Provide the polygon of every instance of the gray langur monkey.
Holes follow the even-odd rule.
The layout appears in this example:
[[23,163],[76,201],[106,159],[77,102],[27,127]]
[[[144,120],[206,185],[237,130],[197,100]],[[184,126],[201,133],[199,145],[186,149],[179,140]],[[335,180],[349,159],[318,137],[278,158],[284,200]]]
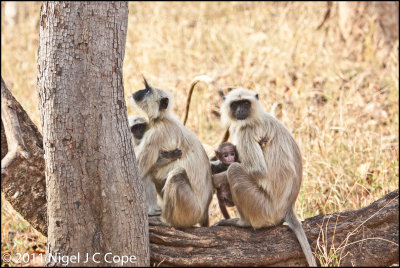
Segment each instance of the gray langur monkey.
[[298,219],[294,209],[295,202],[299,192],[302,179],[302,160],[300,150],[290,131],[277,119],[265,111],[258,99],[258,94],[247,89],[237,88],[226,95],[221,107],[221,121],[228,128],[240,158],[240,163],[232,163],[226,172],[226,178],[229,184],[234,204],[235,204],[241,218],[223,220],[215,225],[231,225],[258,228],[277,225],[285,221],[294,232],[303,250],[309,266],[316,266],[316,262],[301,223]]
[[145,133],[136,151],[138,164],[142,178],[146,176],[151,170],[158,157],[158,152],[161,150],[168,151],[177,148],[183,153],[181,158],[166,165],[153,172],[152,176],[156,186],[157,191],[163,202],[161,220],[164,224],[180,228],[191,227],[197,224],[204,226],[209,226],[209,217],[208,212],[210,203],[212,198],[213,188],[211,177],[211,170],[206,152],[198,138],[191,132],[175,117],[171,111],[171,107],[172,97],[170,93],[162,89],[150,86],[144,78],[145,89],[137,91],[131,96],[130,101],[147,114],[149,127]]
[[[157,216],[161,215],[161,208],[157,204],[157,194],[155,186],[152,179],[151,173],[143,178],[144,188],[145,186],[146,203],[149,216]],[[148,124],[145,118],[133,115],[128,118],[129,123],[129,127],[132,134],[133,143],[135,149],[139,145],[142,139],[144,134],[148,129]],[[153,171],[167,164],[180,158],[181,156],[181,151],[178,149],[171,151],[160,151],[158,158],[152,169]]]

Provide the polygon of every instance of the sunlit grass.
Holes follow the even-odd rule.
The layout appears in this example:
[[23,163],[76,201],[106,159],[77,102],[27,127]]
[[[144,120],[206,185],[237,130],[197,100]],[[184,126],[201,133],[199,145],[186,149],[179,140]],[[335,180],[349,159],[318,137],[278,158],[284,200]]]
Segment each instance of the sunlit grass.
[[[198,75],[206,74],[214,78],[222,86],[242,86],[257,91],[266,110],[270,111],[277,102],[281,102],[281,110],[275,110],[278,117],[292,132],[302,151],[304,168],[302,188],[296,206],[299,217],[303,219],[320,214],[359,208],[367,205],[398,187],[398,142],[399,120],[398,55],[396,50],[384,62],[376,56],[373,45],[367,39],[362,50],[354,57],[349,57],[344,44],[338,37],[337,23],[333,16],[320,30],[315,30],[323,18],[326,2],[314,2],[274,3],[268,2],[134,2],[129,4],[129,19],[124,68],[125,100],[135,91],[142,88],[142,74],[154,85],[170,90],[175,97],[174,111],[179,118],[183,118],[184,104],[191,80]],[[38,25],[40,2],[22,3],[26,8],[14,27],[6,25],[2,15],[2,76],[14,95],[26,110],[36,125],[41,128],[36,89],[37,73]],[[193,95],[191,110],[187,125],[204,143],[215,147],[223,134],[218,118],[210,110],[217,109],[220,101],[213,87],[199,82]],[[21,234],[19,217],[6,216],[2,205],[2,224]],[[215,197],[210,208],[212,222],[222,219]],[[7,232],[2,232],[2,247],[10,247]],[[128,104],[128,114],[140,113]],[[24,232],[32,232],[29,226]],[[235,211],[230,209],[232,217]]]

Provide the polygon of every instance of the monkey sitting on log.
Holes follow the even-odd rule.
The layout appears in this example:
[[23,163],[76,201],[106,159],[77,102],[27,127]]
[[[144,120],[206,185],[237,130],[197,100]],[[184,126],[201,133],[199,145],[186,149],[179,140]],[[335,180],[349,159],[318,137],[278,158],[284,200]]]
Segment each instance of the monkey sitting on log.
[[232,163],[225,173],[231,192],[233,201],[239,212],[240,218],[223,220],[215,225],[231,225],[245,227],[259,228],[277,225],[285,221],[294,232],[303,250],[309,266],[316,266],[316,262],[301,223],[298,219],[294,209],[295,202],[299,193],[302,177],[302,160],[300,150],[290,131],[277,119],[265,111],[258,99],[258,94],[247,89],[237,88],[228,93],[225,97],[221,107],[221,119],[223,124],[228,127],[240,158],[240,163]]
[[172,97],[170,93],[160,88],[150,86],[144,78],[145,89],[136,92],[131,96],[130,101],[147,114],[149,127],[137,148],[137,161],[142,178],[151,172],[152,167],[157,161],[160,150],[173,150],[178,147],[182,153],[182,157],[176,161],[171,162],[152,173],[157,191],[162,200],[162,209],[161,222],[166,225],[181,228],[192,227],[198,224],[205,226],[209,226],[209,216],[208,212],[210,203],[212,198],[213,188],[211,171],[208,157],[199,139],[191,132],[173,115],[171,107]]
[[[151,174],[149,174],[143,178],[144,188],[145,186],[146,203],[149,216],[156,216],[161,215],[161,208],[157,204],[157,194],[155,186]],[[140,143],[145,133],[148,129],[148,124],[145,118],[133,115],[128,118],[129,123],[129,127],[133,137],[133,142],[135,150]],[[169,151],[160,151],[159,155],[157,160],[151,169],[152,173],[164,166],[182,157],[182,152],[178,149]]]
[[211,169],[213,176],[213,182],[216,192],[220,209],[225,219],[230,219],[230,216],[225,206],[231,207],[235,206],[232,200],[232,196],[230,190],[229,185],[224,178],[219,179],[218,174],[227,170],[230,165],[234,162],[239,162],[238,154],[237,153],[236,148],[233,144],[228,142],[223,142],[218,148],[215,153],[217,160],[211,162]]
[[[226,207],[231,207],[235,206],[233,202],[231,193],[228,182],[226,180],[226,174],[220,174],[223,176],[217,175],[222,172],[226,171],[230,165],[234,162],[240,162],[236,148],[236,146],[229,142],[223,142],[218,148],[215,152],[215,157],[217,160],[211,162],[211,169],[213,176],[213,184],[217,191],[216,193],[220,209],[225,219],[230,219],[230,217]],[[268,142],[268,138],[264,137],[258,142],[263,149]]]

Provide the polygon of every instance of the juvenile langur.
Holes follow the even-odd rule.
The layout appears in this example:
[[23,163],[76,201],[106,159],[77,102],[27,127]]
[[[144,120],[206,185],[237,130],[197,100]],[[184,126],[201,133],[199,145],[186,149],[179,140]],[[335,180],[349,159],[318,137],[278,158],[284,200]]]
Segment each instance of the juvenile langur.
[[301,223],[298,219],[294,209],[295,202],[299,192],[302,178],[302,160],[299,148],[289,130],[277,119],[265,111],[258,99],[258,94],[247,89],[237,88],[226,95],[221,107],[221,119],[224,125],[228,127],[240,158],[240,163],[232,163],[226,173],[233,199],[241,218],[223,220],[216,225],[252,226],[254,228],[259,228],[276,225],[286,221],[288,225],[295,233],[307,260],[309,266],[317,266]]
[[[164,224],[176,227],[191,227],[199,223],[202,226],[208,226],[209,222],[209,218],[208,211],[212,196],[213,187],[211,177],[211,171],[209,161],[205,151],[197,137],[187,129],[183,125],[171,112],[171,107],[172,97],[169,92],[162,89],[150,86],[144,79],[145,89],[135,92],[130,99],[132,103],[147,114],[148,120],[148,128],[136,150],[137,154],[137,160],[142,178],[151,172],[156,186],[156,189],[163,202],[161,219]],[[153,166],[157,161],[160,150],[167,151],[176,149],[179,148],[182,154],[181,158],[165,165],[153,172],[151,170]]]
[[230,217],[228,212],[225,206],[231,207],[235,206],[232,200],[232,196],[230,190],[229,185],[226,180],[224,182],[224,178],[220,179],[218,174],[224,171],[234,162],[238,162],[238,155],[236,151],[236,147],[232,144],[228,142],[223,142],[218,148],[215,152],[216,158],[219,160],[211,162],[211,168],[213,176],[213,183],[216,190],[217,197],[220,209],[225,219],[229,219]]
[[[213,176],[213,181],[214,187],[217,191],[217,197],[220,209],[225,219],[229,219],[230,217],[228,212],[225,206],[231,207],[235,206],[233,202],[232,197],[230,190],[229,185],[226,178],[226,173],[220,173],[227,170],[230,165],[234,162],[240,162],[236,148],[236,146],[231,143],[227,142],[223,142],[218,148],[215,152],[215,157],[217,160],[211,162],[211,168]],[[258,142],[263,149],[268,141],[268,139],[264,137]]]
[[[145,186],[146,203],[148,211],[148,216],[156,216],[161,215],[161,208],[157,204],[157,194],[156,189],[151,177],[151,173],[143,178],[144,188]],[[133,137],[134,146],[135,148],[139,145],[144,134],[148,128],[147,120],[143,117],[133,116],[128,117],[129,123],[129,127]],[[180,158],[181,156],[181,151],[178,149],[170,151],[160,151],[158,158],[156,162],[152,168],[152,172],[167,164]]]

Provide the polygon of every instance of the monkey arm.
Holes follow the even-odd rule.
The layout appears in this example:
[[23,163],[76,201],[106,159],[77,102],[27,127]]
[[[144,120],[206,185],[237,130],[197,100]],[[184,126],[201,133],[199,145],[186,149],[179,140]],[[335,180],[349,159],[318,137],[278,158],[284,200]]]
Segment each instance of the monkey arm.
[[154,165],[156,163],[159,156],[159,149],[156,145],[157,145],[157,142],[152,142],[150,143],[143,140],[140,144],[137,149],[137,161],[140,172],[141,179],[142,178],[144,178],[149,172]]
[[211,161],[210,163],[212,174],[215,174],[220,173],[227,170],[227,166],[226,166],[219,160],[215,160],[217,161]]
[[166,158],[160,155],[157,159],[156,164],[155,162],[151,168],[151,170],[156,169],[158,169],[170,163],[175,160],[177,159],[172,159]]
[[156,170],[182,157],[182,151],[178,149],[174,149],[176,150],[164,151],[160,151],[159,155],[156,162],[154,163],[150,169],[152,171]]
[[238,143],[237,147],[242,165],[252,177],[261,177],[267,175],[267,168],[263,151],[259,143],[255,141],[242,142]]

